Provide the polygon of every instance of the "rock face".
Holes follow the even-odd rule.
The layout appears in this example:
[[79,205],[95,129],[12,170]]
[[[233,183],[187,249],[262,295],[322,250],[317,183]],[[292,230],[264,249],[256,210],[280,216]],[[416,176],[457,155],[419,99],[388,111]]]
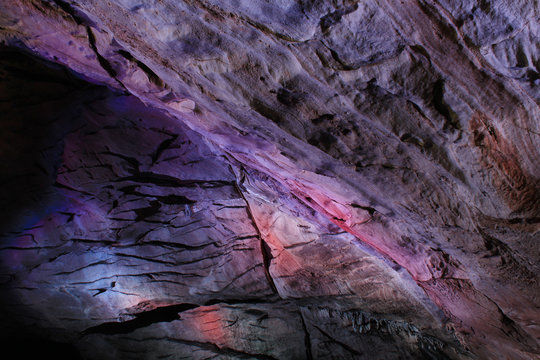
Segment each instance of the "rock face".
[[252,359],[534,359],[540,357],[540,161],[540,34],[538,1],[238,1],[189,0],[130,1],[4,0],[0,5],[0,128],[1,180],[0,261],[2,336],[21,353],[63,350],[67,358],[104,359]]

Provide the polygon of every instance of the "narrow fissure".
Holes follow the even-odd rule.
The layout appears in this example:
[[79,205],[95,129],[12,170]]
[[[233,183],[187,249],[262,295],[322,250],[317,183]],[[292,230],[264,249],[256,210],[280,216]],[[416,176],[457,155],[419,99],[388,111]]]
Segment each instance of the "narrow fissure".
[[82,335],[97,334],[126,334],[155,323],[166,322],[171,322],[180,318],[179,313],[199,307],[199,305],[187,303],[173,305],[162,307],[152,310],[136,314],[134,319],[122,322],[107,322],[87,329],[83,331]]
[[302,328],[304,332],[304,342],[306,350],[306,359],[309,360],[313,360],[312,349],[311,338],[308,330],[306,324],[304,317],[302,313],[302,310],[300,308],[299,312]]
[[[252,213],[249,203],[241,189],[238,183],[236,183],[236,187],[237,191],[246,203],[246,210],[247,214],[251,221],[257,233],[260,240],[260,245],[264,268],[265,275],[267,279],[269,285],[273,292],[274,293],[279,295],[279,293],[270,272],[270,268],[272,256],[270,248],[264,239],[255,219]],[[243,168],[239,170],[243,172]]]
[[127,91],[127,89],[121,81],[116,77],[117,73],[112,66],[109,61],[102,56],[97,49],[95,36],[90,26],[86,26],[87,33],[90,47],[95,54],[100,65],[121,87],[123,89]]

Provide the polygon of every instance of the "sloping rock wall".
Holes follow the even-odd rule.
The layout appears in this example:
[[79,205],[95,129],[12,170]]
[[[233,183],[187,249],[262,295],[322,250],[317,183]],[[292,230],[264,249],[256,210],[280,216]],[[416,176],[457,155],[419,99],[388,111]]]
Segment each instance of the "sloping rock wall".
[[14,333],[32,330],[74,345],[87,358],[389,358],[535,358],[539,353],[539,226],[540,222],[538,2],[472,1],[334,1],[316,2],[216,1],[86,2],[7,0],[0,7],[2,114],[2,236],[1,257],[5,331]]

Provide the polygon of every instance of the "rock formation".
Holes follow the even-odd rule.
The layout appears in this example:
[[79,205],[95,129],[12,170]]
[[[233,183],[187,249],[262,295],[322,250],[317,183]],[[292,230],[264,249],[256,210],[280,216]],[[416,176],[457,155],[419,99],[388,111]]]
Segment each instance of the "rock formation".
[[107,359],[534,359],[540,358],[540,42],[540,5],[537,0],[267,1],[166,0],[134,1],[3,0],[0,4],[0,183],[0,269],[2,338],[22,356],[48,352],[64,358]]

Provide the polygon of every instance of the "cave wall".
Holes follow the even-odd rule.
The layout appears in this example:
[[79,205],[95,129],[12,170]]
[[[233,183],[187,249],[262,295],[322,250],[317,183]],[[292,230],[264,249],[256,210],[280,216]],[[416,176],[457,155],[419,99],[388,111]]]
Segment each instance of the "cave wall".
[[218,1],[84,2],[9,0],[0,5],[2,141],[2,245],[0,249],[3,333],[23,338],[29,336],[70,344],[85,358],[411,358],[493,358],[532,359],[539,355],[539,228],[540,220],[538,3],[494,1],[444,2],[415,1],[315,2]]

